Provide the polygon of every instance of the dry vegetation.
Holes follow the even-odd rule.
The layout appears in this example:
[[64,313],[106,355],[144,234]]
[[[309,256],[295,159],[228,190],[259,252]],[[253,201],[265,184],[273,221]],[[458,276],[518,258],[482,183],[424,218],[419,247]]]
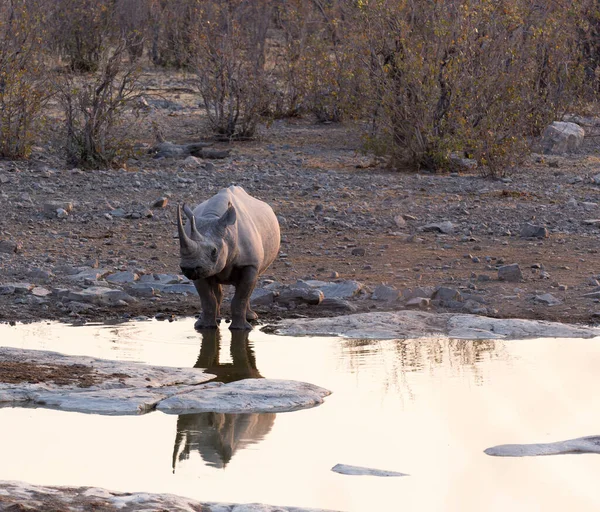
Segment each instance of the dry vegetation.
[[505,175],[527,153],[529,142],[546,124],[578,103],[592,99],[598,87],[597,71],[600,45],[598,4],[593,0],[534,2],[527,0],[464,0],[413,2],[406,0],[226,0],[20,0],[0,0],[0,154],[11,157],[26,157],[33,143],[40,138],[48,100],[61,107],[63,123],[62,145],[67,157],[77,165],[95,168],[119,164],[135,141],[126,140],[118,130],[122,117],[137,105],[137,77],[143,67],[152,66],[183,71],[192,77],[198,100],[205,109],[213,136],[220,139],[253,138],[259,125],[282,117],[311,115],[320,122],[352,121],[365,140],[365,148],[388,157],[392,168],[448,169],[451,153],[462,153],[477,159],[484,174]]

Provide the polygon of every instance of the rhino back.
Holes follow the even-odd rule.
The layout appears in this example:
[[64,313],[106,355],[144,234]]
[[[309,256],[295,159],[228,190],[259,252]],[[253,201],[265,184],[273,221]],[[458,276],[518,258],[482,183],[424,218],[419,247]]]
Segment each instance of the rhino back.
[[236,256],[231,263],[237,266],[255,265],[261,273],[272,263],[278,254],[280,242],[280,231],[277,219],[272,209],[268,204],[249,195],[241,186],[232,186],[221,190],[214,196],[197,206],[194,210],[194,215],[200,222],[202,218],[214,219],[223,215],[227,209],[229,202],[236,208],[237,218],[233,231],[235,235],[233,242],[237,250]]

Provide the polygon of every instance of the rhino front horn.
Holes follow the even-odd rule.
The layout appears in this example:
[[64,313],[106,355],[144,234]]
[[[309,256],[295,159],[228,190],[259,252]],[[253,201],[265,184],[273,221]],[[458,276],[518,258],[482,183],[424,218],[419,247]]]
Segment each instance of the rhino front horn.
[[177,218],[178,232],[180,243],[181,248],[187,250],[191,250],[193,246],[193,242],[187,235],[184,228],[182,217],[182,207],[178,204],[177,213]]

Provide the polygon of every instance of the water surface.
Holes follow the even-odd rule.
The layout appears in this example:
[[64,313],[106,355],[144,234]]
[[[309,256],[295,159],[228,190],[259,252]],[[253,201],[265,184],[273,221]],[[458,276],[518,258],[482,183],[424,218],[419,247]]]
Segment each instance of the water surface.
[[[210,413],[175,416],[156,412],[141,416],[110,417],[41,409],[0,408],[0,478],[46,485],[93,485],[121,491],[170,492],[205,501],[254,502],[354,511],[383,510],[479,511],[600,510],[600,496],[596,479],[600,472],[600,457],[592,454],[521,458],[487,457],[482,450],[500,443],[550,442],[600,433],[600,408],[597,396],[600,340],[450,341],[441,339],[369,341],[332,338],[292,338],[251,331],[248,340],[232,340],[229,330],[222,328],[219,338],[193,331],[193,319],[171,323],[153,321],[74,327],[58,324],[0,325],[1,345],[173,366],[207,366],[223,380],[245,377],[294,379],[309,382],[334,391],[320,407],[290,413],[233,415]],[[411,474],[400,479],[342,475],[329,471],[337,462]]]

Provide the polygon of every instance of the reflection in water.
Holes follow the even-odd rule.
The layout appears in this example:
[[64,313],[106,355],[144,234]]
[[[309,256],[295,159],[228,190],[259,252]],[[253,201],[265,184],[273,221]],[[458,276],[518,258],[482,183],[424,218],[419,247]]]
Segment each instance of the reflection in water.
[[[235,452],[260,441],[271,431],[276,415],[272,413],[258,413],[238,414],[211,412],[179,415],[172,462],[174,473],[177,462],[189,459],[191,453],[197,451],[205,462],[211,467],[224,468],[231,459]],[[200,330],[202,339],[200,352],[194,367],[203,369],[217,376],[216,381],[227,383],[250,378],[263,378],[257,368],[254,352],[248,338],[250,331],[231,331],[231,363],[220,363],[220,354],[221,334],[220,329]]]
[[[383,374],[382,382],[386,392],[392,389],[401,395],[407,395],[412,400],[414,396],[407,374],[429,372],[440,367],[459,373],[468,372],[479,386],[485,383],[479,365],[484,359],[510,360],[510,357],[503,343],[496,340],[466,340],[439,338],[423,339],[376,340],[372,339],[344,340],[342,347],[343,357],[339,359],[353,372],[357,372],[362,368],[378,368]],[[390,344],[392,345],[391,350],[397,357],[390,357]]]

